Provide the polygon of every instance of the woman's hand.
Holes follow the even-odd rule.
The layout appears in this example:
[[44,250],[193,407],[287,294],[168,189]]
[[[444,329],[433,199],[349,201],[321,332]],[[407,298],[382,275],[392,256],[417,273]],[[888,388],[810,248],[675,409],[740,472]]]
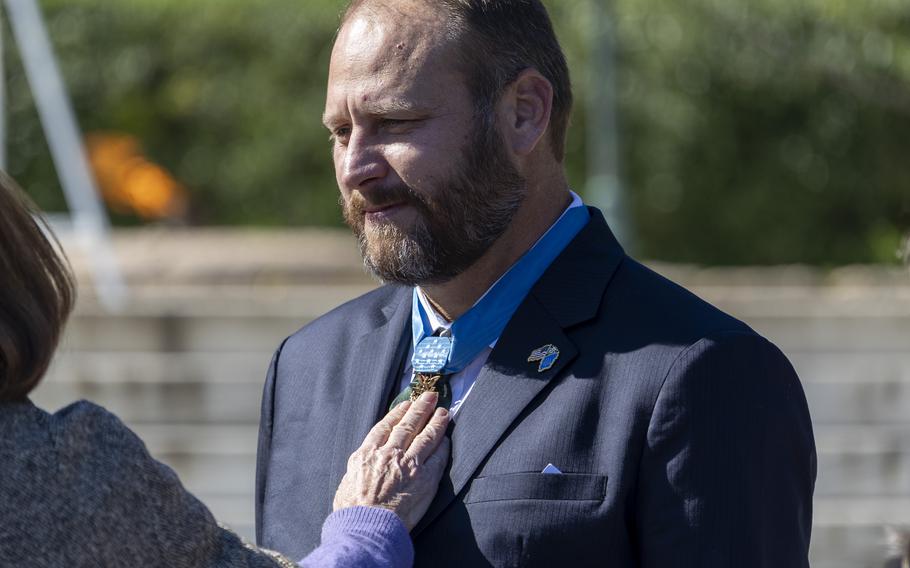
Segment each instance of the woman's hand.
[[351,455],[346,472],[335,495],[333,506],[334,510],[354,506],[374,506],[392,510],[401,518],[410,532],[426,511],[436,492],[449,455],[449,441],[445,436],[449,415],[446,409],[441,408],[434,410],[438,395],[434,392],[427,392],[414,402],[404,402],[394,408],[369,432],[361,446]]

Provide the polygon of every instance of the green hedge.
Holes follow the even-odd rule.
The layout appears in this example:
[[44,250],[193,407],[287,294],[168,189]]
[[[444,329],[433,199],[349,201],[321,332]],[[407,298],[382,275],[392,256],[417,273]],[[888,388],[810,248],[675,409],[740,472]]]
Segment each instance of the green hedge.
[[[904,0],[801,0],[618,0],[615,5],[619,42],[617,58],[622,176],[628,191],[638,253],[649,258],[712,264],[895,262],[900,235],[910,228],[910,162],[906,142],[910,121],[910,8]],[[193,224],[332,225],[340,223],[327,137],[320,123],[329,50],[342,1],[328,0],[45,0],[41,1],[83,131],[121,131],[140,138],[149,157],[172,172],[190,190]],[[45,208],[62,209],[62,197],[21,68],[5,29],[10,125],[9,169]],[[551,0],[549,4],[572,66],[579,101],[570,140],[568,166],[573,187],[584,188],[587,86],[600,79],[588,75],[589,0]],[[137,223],[136,219],[117,217],[118,224]]]

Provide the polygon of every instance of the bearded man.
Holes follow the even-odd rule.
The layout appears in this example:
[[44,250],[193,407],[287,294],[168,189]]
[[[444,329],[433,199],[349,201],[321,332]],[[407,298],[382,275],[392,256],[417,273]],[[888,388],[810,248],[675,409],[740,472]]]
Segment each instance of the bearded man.
[[783,354],[759,334],[627,257],[600,215],[569,190],[562,164],[572,99],[567,66],[546,11],[539,0],[362,0],[353,2],[344,15],[331,58],[324,122],[332,136],[333,156],[345,219],[359,240],[365,263],[386,285],[324,315],[287,339],[273,358],[264,391],[257,472],[257,531],[260,544],[300,557],[314,547],[349,454],[390,404],[433,389],[453,416],[451,464],[433,504],[413,532],[417,566],[613,566],[772,567],[807,566],[816,459],[809,413],[799,380]]

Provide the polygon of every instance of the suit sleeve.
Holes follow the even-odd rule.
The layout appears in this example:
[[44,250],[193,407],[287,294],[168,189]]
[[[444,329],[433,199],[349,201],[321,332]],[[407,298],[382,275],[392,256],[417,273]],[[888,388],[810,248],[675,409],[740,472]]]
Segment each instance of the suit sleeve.
[[735,566],[749,568],[807,567],[816,461],[816,454],[807,403],[799,379],[784,355],[764,338],[750,332],[730,332],[701,340],[684,351],[671,368],[656,399],[642,456],[637,496],[636,521],[642,567],[680,566],[706,568]]
[[263,544],[263,508],[264,504],[272,435],[272,429],[274,410],[274,393],[277,374],[278,362],[285,340],[275,353],[272,358],[268,371],[263,391],[261,406],[257,451],[255,487],[255,515],[256,537],[257,543]]

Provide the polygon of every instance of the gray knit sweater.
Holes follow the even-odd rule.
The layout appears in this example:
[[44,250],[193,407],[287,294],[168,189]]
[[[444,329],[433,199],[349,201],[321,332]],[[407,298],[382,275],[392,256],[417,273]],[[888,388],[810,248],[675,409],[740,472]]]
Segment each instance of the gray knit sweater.
[[[284,557],[247,545],[233,533],[219,526],[206,507],[184,489],[173,470],[151,458],[143,442],[115,416],[90,402],[78,402],[52,415],[27,402],[0,404],[0,567],[98,568],[131,566],[180,568],[217,567],[298,567]],[[414,554],[404,525],[389,511],[363,507],[341,510],[328,519],[323,535],[323,545],[302,563],[306,566],[366,565],[373,566],[410,566]]]

